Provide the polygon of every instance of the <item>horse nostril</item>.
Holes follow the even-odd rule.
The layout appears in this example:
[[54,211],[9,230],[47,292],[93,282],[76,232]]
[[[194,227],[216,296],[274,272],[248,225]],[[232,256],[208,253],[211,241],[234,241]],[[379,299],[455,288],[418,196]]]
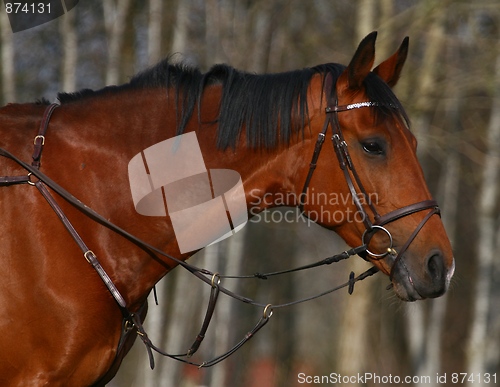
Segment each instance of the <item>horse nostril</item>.
[[430,277],[433,282],[439,282],[443,280],[445,272],[444,258],[440,252],[436,252],[429,257],[427,263],[427,271]]
[[392,282],[401,289],[405,289],[407,294],[403,291],[404,299],[411,300],[439,297],[445,293],[447,289],[450,275],[447,268],[444,254],[438,249],[431,251],[426,257],[424,262],[420,261],[419,263],[411,260],[402,259],[394,264],[392,272]]
[[432,298],[440,296],[445,293],[447,285],[446,284],[446,268],[443,254],[439,251],[433,251],[427,259],[426,268],[426,275],[427,279],[422,281],[417,285],[416,283],[416,289],[421,296],[428,298]]

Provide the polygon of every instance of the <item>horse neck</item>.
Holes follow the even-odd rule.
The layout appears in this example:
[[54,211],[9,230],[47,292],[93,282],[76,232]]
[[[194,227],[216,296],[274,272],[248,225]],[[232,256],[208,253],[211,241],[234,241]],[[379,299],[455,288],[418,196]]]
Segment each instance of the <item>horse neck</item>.
[[[126,98],[122,95],[62,105],[59,115],[54,115],[54,126],[62,126],[51,131],[53,144],[61,143],[57,157],[49,151],[44,156],[44,167],[60,170],[61,159],[76,161],[73,168],[84,168],[94,176],[94,181],[81,185],[81,177],[69,182],[69,189],[83,201],[124,229],[171,255],[185,260],[193,254],[180,254],[171,223],[165,218],[143,216],[136,212],[131,200],[127,166],[131,159],[143,150],[176,134],[177,118],[174,98],[168,98],[165,89],[135,91]],[[216,148],[216,119],[218,112],[218,91],[207,93],[203,101],[203,113],[200,126],[196,110],[185,128],[185,133],[195,131],[207,169],[233,169],[241,175],[248,209],[254,213],[279,203],[264,199],[275,193],[282,193],[285,198],[294,197],[285,194],[289,192],[298,192],[299,171],[303,171],[305,161],[299,152],[305,144],[299,139],[296,143],[270,150],[260,150],[247,148],[243,134],[236,147],[224,150]],[[123,248],[128,242],[97,228],[90,237],[89,245],[99,245],[103,263],[131,306],[140,303],[158,280],[176,265],[165,258],[166,265],[161,265],[141,250]],[[87,159],[88,149],[93,149],[93,159]],[[67,125],[70,117],[75,120],[73,125]],[[113,186],[108,189],[105,183],[113,181]],[[111,162],[114,167],[106,168]]]

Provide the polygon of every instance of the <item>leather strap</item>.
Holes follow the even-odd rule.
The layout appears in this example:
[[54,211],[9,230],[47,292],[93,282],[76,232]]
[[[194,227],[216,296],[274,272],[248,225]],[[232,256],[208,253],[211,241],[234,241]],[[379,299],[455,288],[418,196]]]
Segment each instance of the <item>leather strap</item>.
[[186,356],[189,358],[196,352],[204,339],[207,330],[215,309],[218,298],[219,292],[220,277],[217,272],[212,278],[212,287],[210,297],[205,316],[202,326],[199,333],[196,338],[191,347],[187,352]]
[[307,195],[307,191],[315,169],[316,169],[317,161],[324,142],[325,141],[326,133],[328,129],[328,124],[330,123],[326,119],[321,133],[319,133],[315,146],[312,158],[310,163],[310,167],[299,199],[299,209],[302,214],[304,211],[304,205],[306,201]]
[[23,176],[0,176],[0,186],[7,186],[19,184],[28,183],[30,178],[26,175]]
[[50,205],[69,233],[81,250],[85,258],[92,266],[96,271],[116,301],[125,317],[129,317],[130,313],[127,309],[125,300],[104,269],[93,252],[89,249],[59,205],[52,196],[41,180],[37,180],[34,184],[38,190]]
[[55,109],[60,106],[60,102],[56,101],[58,102],[53,103],[47,107],[42,118],[39,129],[38,133],[34,139],[34,151],[32,156],[33,162],[32,160],[32,164],[36,169],[40,167],[42,153],[45,142],[45,137],[51,117]]
[[440,211],[438,207],[433,207],[422,220],[407,240],[403,247],[399,250],[392,266],[390,276],[391,280],[392,280],[395,268],[396,268],[398,263],[406,251],[417,235],[423,227],[432,216],[436,214],[440,215]]
[[337,118],[331,118],[333,135],[332,140],[333,145],[340,167],[343,172],[345,180],[347,184],[353,201],[359,212],[363,214],[363,222],[366,229],[371,229],[372,225],[371,221],[367,213],[362,204],[353,180],[349,171],[351,172],[358,186],[361,195],[364,197],[375,217],[377,216],[376,210],[371,203],[368,195],[361,182],[353,164],[347,149],[347,144],[343,137]]
[[385,215],[376,217],[376,221],[375,224],[382,226],[406,216],[410,215],[414,213],[428,209],[435,208],[436,210],[435,214],[440,214],[438,203],[434,200],[425,200],[420,202],[416,203],[397,209],[386,214]]

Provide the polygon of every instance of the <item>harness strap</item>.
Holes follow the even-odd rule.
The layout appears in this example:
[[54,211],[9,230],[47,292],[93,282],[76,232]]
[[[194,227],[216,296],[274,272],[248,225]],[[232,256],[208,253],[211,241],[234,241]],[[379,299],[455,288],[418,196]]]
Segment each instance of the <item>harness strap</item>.
[[[334,106],[328,106],[325,110],[332,128],[332,141],[335,151],[353,200],[359,212],[363,214],[363,222],[367,230],[371,229],[373,225],[369,217],[362,204],[354,183],[358,186],[359,192],[365,200],[375,219],[379,216],[377,210],[371,201],[367,192],[363,185],[355,167],[349,154],[348,147],[343,135],[338,118],[338,113],[364,107],[378,106],[379,104],[375,102],[364,102],[347,105],[338,105],[336,91],[333,98]],[[351,172],[354,180],[351,177]]]
[[126,302],[122,295],[114,284],[109,276],[103,268],[96,256],[87,246],[61,208],[44,185],[40,179],[37,182],[33,183],[38,190],[46,200],[63,224],[71,236],[75,241],[81,250],[85,258],[97,272],[117,303],[125,318],[126,317],[130,317],[130,313],[126,307]]
[[33,161],[31,165],[38,169],[40,166],[43,147],[45,143],[45,135],[47,131],[50,119],[55,109],[60,106],[60,102],[58,101],[53,103],[47,107],[42,118],[39,129],[38,133],[34,139],[34,151],[32,157]]
[[270,277],[309,269],[325,265],[329,265],[349,258],[352,256],[357,255],[366,251],[366,245],[362,244],[360,246],[350,249],[344,251],[344,252],[325,258],[322,260],[309,264],[290,269],[266,273],[254,273],[253,275],[241,276],[237,276],[221,275],[221,278],[242,279],[257,278],[261,279],[266,280]]
[[435,200],[425,200],[420,202],[416,203],[397,209],[377,218],[375,224],[381,226],[397,220],[401,218],[423,210],[434,208],[436,210],[435,214],[439,214],[440,212],[438,204]]
[[405,243],[398,253],[396,258],[392,266],[390,276],[391,280],[392,280],[395,268],[396,268],[398,263],[406,251],[417,235],[426,223],[432,216],[436,214],[440,215],[440,209],[435,205],[427,214],[422,220],[417,227],[410,236]]
[[27,183],[29,182],[29,178],[26,174],[22,176],[0,176],[0,186],[7,186],[21,184]]
[[319,134],[315,146],[311,162],[310,161],[310,166],[299,200],[299,209],[301,213],[304,211],[304,205],[306,201],[307,195],[307,190],[313,175],[314,170],[316,169],[317,163],[322,146],[325,140],[327,129],[328,131],[328,121],[325,121],[322,131]]
[[191,347],[187,352],[186,356],[189,358],[198,350],[204,338],[210,322],[214,312],[220,289],[219,290],[220,278],[219,273],[215,273],[212,278],[212,286],[209,303],[208,304],[206,313],[201,329]]
[[[347,144],[341,135],[341,131],[336,131],[332,137],[333,145],[342,171],[350,192],[352,199],[359,212],[363,214],[363,222],[366,229],[372,229],[372,224],[361,202],[357,191],[353,181],[348,170],[355,171],[353,165],[347,150]],[[360,187],[358,182],[361,193],[365,198],[367,202],[369,202],[367,193]]]

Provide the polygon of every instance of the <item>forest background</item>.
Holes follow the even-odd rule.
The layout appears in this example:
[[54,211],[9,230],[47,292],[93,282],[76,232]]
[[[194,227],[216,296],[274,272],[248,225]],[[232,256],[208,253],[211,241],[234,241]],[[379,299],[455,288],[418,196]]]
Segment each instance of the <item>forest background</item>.
[[[157,356],[157,367],[151,372],[144,347],[138,342],[109,386],[231,386],[254,387],[304,385],[300,376],[362,375],[412,377],[413,385],[438,385],[439,377],[446,376],[448,385],[488,385],[485,374],[500,376],[500,209],[498,204],[500,159],[500,2],[493,0],[205,0],[85,0],[57,20],[13,34],[4,9],[0,11],[1,41],[1,103],[34,101],[43,97],[53,101],[59,91],[71,91],[127,82],[131,76],[169,55],[207,71],[215,63],[225,63],[250,72],[280,72],[330,62],[347,64],[361,38],[378,29],[377,54],[378,62],[394,52],[404,37],[410,36],[410,54],[401,79],[395,91],[411,117],[412,129],[419,141],[419,155],[432,192],[442,207],[442,217],[454,247],[457,269],[449,293],[440,299],[404,304],[386,289],[389,280],[380,274],[359,284],[351,297],[344,291],[277,312],[265,329],[229,359],[211,369],[200,370]],[[345,249],[343,242],[331,232],[299,222],[281,222],[279,212],[269,214],[259,222],[252,222],[232,238],[204,250],[191,259],[194,264],[232,272],[248,273],[270,271],[315,261]],[[159,307],[151,303],[146,327],[156,344],[172,352],[184,352],[193,340],[202,321],[209,289],[187,274],[178,269],[159,282]],[[230,285],[247,295],[277,303],[324,290],[346,281],[351,270],[359,272],[368,266],[360,258],[318,270],[267,281]],[[251,328],[261,311],[224,299],[219,304],[199,357],[203,360],[225,351]],[[380,385],[369,379],[364,385]],[[455,372],[460,380],[451,382]]]

